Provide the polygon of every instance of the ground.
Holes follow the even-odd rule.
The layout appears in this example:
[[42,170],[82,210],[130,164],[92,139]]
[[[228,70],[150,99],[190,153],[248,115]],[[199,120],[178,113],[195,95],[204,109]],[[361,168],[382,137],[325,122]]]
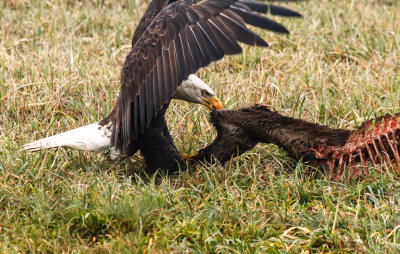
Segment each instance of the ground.
[[[329,181],[325,176],[289,159],[282,150],[273,145],[261,145],[224,165],[203,165],[173,176],[143,176],[143,161],[138,155],[123,163],[110,162],[101,154],[92,154],[62,149],[30,153],[21,150],[22,144],[100,120],[110,112],[119,91],[119,71],[130,46],[132,34],[148,2],[129,0],[78,1],[60,0],[41,1],[11,0],[0,2],[0,248],[2,252],[172,252],[294,252],[400,252],[400,184],[397,176],[373,174],[350,184]],[[254,29],[270,44],[270,49],[244,47],[244,54],[226,58],[200,71],[199,75],[214,89],[226,108],[232,109],[260,102],[271,105],[283,114],[335,127],[352,128],[373,117],[400,111],[400,0],[310,0],[297,3],[279,3],[303,13],[304,19],[278,19],[291,31],[291,35],[278,35]],[[208,122],[206,108],[182,102],[173,102],[168,112],[168,123],[179,150],[192,155],[217,135]]]

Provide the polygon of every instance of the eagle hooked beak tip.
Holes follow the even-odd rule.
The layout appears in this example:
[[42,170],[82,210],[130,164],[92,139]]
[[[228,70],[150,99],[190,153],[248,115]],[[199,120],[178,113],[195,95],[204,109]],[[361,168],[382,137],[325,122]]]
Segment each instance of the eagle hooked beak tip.
[[207,99],[203,98],[201,99],[203,103],[208,109],[212,111],[214,109],[222,109],[223,107],[221,101],[215,96],[214,95],[211,99]]

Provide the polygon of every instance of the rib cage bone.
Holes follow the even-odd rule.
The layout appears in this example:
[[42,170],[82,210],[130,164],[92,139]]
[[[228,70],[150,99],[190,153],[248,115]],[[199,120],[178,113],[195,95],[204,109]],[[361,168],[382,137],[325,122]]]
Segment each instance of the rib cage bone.
[[379,165],[386,164],[387,168],[392,169],[392,173],[399,175],[400,173],[399,167],[400,163],[399,147],[400,141],[400,114],[398,113],[392,116],[388,114],[384,116],[364,122],[358,129],[352,131],[344,146],[329,146],[318,144],[313,148],[309,149],[315,152],[315,157],[328,166],[329,170],[329,178],[332,179],[335,173],[335,180],[340,181],[346,171],[347,181],[350,181],[351,177],[357,177],[360,168],[364,176],[368,176],[367,167],[367,161],[371,162],[378,171]]

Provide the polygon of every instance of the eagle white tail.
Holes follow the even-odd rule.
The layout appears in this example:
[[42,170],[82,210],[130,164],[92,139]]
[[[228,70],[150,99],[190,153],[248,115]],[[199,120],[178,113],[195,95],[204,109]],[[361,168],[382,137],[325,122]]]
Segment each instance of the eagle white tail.
[[92,152],[101,151],[108,148],[110,144],[111,131],[108,125],[103,126],[98,123],[94,123],[89,125],[78,128],[49,137],[39,140],[33,142],[22,146],[23,150],[33,151],[37,151],[41,149],[46,149],[60,147],[65,147]]

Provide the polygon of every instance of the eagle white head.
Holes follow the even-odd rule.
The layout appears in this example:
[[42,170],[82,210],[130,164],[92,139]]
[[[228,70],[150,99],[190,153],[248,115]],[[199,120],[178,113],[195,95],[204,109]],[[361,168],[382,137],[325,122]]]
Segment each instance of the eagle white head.
[[221,101],[216,97],[214,91],[203,81],[195,75],[191,74],[188,79],[182,82],[180,86],[178,86],[175,92],[171,98],[176,99],[187,101],[192,103],[203,104],[211,110],[214,108],[221,109],[222,105]]

